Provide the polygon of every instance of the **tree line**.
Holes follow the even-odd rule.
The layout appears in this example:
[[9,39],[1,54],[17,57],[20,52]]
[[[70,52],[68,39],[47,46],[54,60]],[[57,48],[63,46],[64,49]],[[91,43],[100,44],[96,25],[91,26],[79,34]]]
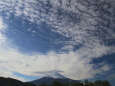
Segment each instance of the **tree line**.
[[84,81],[79,81],[75,83],[64,83],[58,82],[56,81],[51,84],[52,85],[47,85],[44,83],[40,85],[37,86],[111,86],[109,82],[106,80],[98,80],[93,82],[86,80]]

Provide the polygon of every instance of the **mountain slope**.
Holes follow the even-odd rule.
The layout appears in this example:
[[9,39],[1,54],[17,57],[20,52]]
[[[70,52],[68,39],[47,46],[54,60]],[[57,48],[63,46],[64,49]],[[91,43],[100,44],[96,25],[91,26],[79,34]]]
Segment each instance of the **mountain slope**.
[[36,80],[32,81],[29,81],[32,83],[37,85],[44,84],[42,83],[49,85],[56,81],[62,83],[73,83],[78,82],[78,80],[74,80],[67,78],[62,75],[58,73],[53,73],[51,74]]

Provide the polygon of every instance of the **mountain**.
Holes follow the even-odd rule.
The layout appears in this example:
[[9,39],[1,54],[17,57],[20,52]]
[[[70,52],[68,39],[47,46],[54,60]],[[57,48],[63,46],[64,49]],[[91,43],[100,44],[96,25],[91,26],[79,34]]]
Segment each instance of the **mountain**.
[[0,86],[37,86],[33,84],[29,82],[30,83],[25,83],[15,79],[9,78],[0,77]]
[[57,79],[65,79],[67,78],[62,75],[56,72],[55,72],[50,74],[44,77],[47,77]]
[[33,81],[29,81],[32,83],[37,85],[44,84],[50,85],[54,82],[67,83],[74,83],[79,81],[77,80],[73,80],[66,77],[56,72],[57,73],[52,73],[39,79]]

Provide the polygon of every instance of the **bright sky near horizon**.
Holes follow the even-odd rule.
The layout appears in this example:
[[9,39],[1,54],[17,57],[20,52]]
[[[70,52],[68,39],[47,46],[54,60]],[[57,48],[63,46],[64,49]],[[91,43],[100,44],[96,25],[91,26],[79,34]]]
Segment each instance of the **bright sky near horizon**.
[[115,17],[115,7],[113,1],[109,0],[1,0],[0,3],[0,76],[6,77],[10,77],[25,81],[26,81],[38,78],[46,74],[55,70],[59,72],[65,76],[70,78],[79,80],[88,79],[94,80],[99,79],[105,79],[110,81],[114,86],[115,74]]

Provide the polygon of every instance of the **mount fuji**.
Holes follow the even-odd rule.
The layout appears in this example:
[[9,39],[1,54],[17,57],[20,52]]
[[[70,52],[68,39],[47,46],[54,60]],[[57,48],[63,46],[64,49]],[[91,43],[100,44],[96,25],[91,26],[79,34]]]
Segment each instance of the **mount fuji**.
[[73,80],[66,77],[57,72],[53,73],[52,73],[41,78],[33,81],[29,81],[34,84],[39,85],[44,83],[45,84],[50,85],[54,82],[56,81],[62,83],[74,83],[79,81],[77,80]]
[[66,77],[62,75],[57,72],[53,72],[55,73],[52,73],[48,75],[44,76],[47,77],[57,79],[68,79]]

